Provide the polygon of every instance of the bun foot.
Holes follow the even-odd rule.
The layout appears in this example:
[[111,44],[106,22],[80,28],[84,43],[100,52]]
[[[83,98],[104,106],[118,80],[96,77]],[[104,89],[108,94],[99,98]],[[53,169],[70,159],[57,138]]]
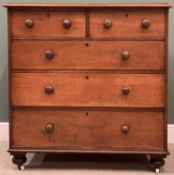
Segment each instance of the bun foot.
[[151,156],[149,160],[149,163],[150,167],[154,169],[157,174],[161,173],[160,172],[160,168],[165,164],[164,158],[162,157],[157,157]]
[[23,165],[27,160],[26,156],[24,155],[26,154],[13,154],[12,162],[17,165],[19,170],[24,170],[24,166]]

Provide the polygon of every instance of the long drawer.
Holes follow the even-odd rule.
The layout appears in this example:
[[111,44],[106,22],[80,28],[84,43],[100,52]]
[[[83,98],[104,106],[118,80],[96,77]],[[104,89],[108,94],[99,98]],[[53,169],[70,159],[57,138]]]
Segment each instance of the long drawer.
[[165,42],[155,41],[101,41],[103,42],[97,41],[48,41],[44,42],[40,40],[32,41],[34,40],[14,40],[12,43],[12,68],[15,69],[77,69],[114,70],[164,70]]
[[47,72],[49,73],[13,73],[12,76],[11,88],[12,92],[12,106],[59,106],[82,107],[139,107],[162,108],[165,106],[165,75],[161,74],[122,74],[100,73],[91,73],[87,72],[85,73],[65,72],[53,73]]
[[141,112],[103,111],[79,111],[71,110],[73,111],[43,110],[13,110],[12,134],[13,146],[18,147],[56,149],[87,150],[99,150],[132,151],[160,151],[164,150],[164,137],[163,139],[164,126],[163,122],[164,118],[164,113],[160,112],[151,112],[145,111]]

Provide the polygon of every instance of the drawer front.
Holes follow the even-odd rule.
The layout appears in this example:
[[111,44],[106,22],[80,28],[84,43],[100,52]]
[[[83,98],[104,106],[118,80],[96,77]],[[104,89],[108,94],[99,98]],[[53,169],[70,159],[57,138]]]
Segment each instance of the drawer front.
[[91,69],[120,70],[160,70],[164,69],[164,61],[165,47],[165,43],[161,41],[101,41],[103,42],[97,41],[49,41],[45,42],[41,41],[31,41],[33,40],[24,41],[14,40],[12,46],[12,55],[13,69]]
[[65,73],[12,73],[12,105],[17,106],[55,106],[88,107],[151,107],[160,108],[164,107],[165,103],[165,90],[164,86],[165,80],[165,75],[155,74],[113,74],[109,73],[105,74],[99,73],[82,73],[69,72]]
[[161,11],[128,11],[108,12],[104,11],[102,12],[92,12],[90,15],[90,33],[92,38],[112,38],[114,37],[118,38],[137,39],[164,39],[165,33],[165,13]]
[[20,12],[16,11],[18,12],[12,12],[11,17],[11,29],[12,37],[15,38],[44,38],[75,37],[85,37],[85,14],[82,12],[64,12],[44,11],[26,11]]
[[164,118],[164,114],[161,112],[135,112],[101,111],[73,111],[41,110],[30,111],[28,110],[16,110],[12,112],[13,118],[13,129],[12,134],[13,142],[13,146],[21,147],[34,148],[41,148],[81,150],[86,150],[90,149],[97,150],[111,150],[132,151],[130,150],[139,151],[160,151],[164,149],[164,140],[163,136],[164,128],[163,122]]

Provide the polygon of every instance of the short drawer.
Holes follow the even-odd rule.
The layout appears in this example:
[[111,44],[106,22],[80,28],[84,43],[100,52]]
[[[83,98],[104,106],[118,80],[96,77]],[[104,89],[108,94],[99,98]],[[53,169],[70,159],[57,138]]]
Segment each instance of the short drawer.
[[53,41],[23,40],[14,40],[12,44],[12,68],[15,69],[78,69],[117,70],[164,70],[165,43],[162,41]]
[[104,11],[98,11],[100,12],[95,11],[97,12],[92,12],[90,15],[90,34],[92,38],[117,38],[138,39],[164,39],[165,33],[165,13],[162,11],[108,11],[110,12]]
[[11,86],[12,93],[12,105],[17,106],[58,106],[81,107],[142,107],[163,108],[165,105],[165,75],[159,74],[129,74],[93,73],[85,72],[81,73],[71,72],[61,72],[57,73],[12,73],[12,88]]
[[11,29],[12,37],[15,38],[42,38],[59,38],[69,37],[67,38],[76,37],[85,37],[85,13],[81,12],[64,12],[58,11],[60,12],[48,11],[15,11],[17,12],[12,12],[10,17],[11,19]]
[[141,112],[103,111],[74,111],[76,110],[69,111],[47,110],[14,110],[12,114],[12,140],[14,147],[18,147],[54,149],[60,150],[64,149],[77,150],[96,150],[135,151],[164,151],[164,140],[163,136],[164,128],[164,114],[161,112],[149,112],[145,111]]

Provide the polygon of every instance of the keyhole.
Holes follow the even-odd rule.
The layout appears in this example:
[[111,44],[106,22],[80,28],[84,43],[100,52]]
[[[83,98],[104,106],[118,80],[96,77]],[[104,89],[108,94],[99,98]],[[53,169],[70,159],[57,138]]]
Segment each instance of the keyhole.
[[89,79],[89,76],[86,76],[86,79]]
[[128,17],[128,14],[126,12],[125,17]]
[[86,112],[86,116],[90,115],[88,114],[90,113]]
[[48,19],[50,16],[49,12],[47,15]]
[[86,45],[87,48],[89,45],[89,43],[84,44]]

